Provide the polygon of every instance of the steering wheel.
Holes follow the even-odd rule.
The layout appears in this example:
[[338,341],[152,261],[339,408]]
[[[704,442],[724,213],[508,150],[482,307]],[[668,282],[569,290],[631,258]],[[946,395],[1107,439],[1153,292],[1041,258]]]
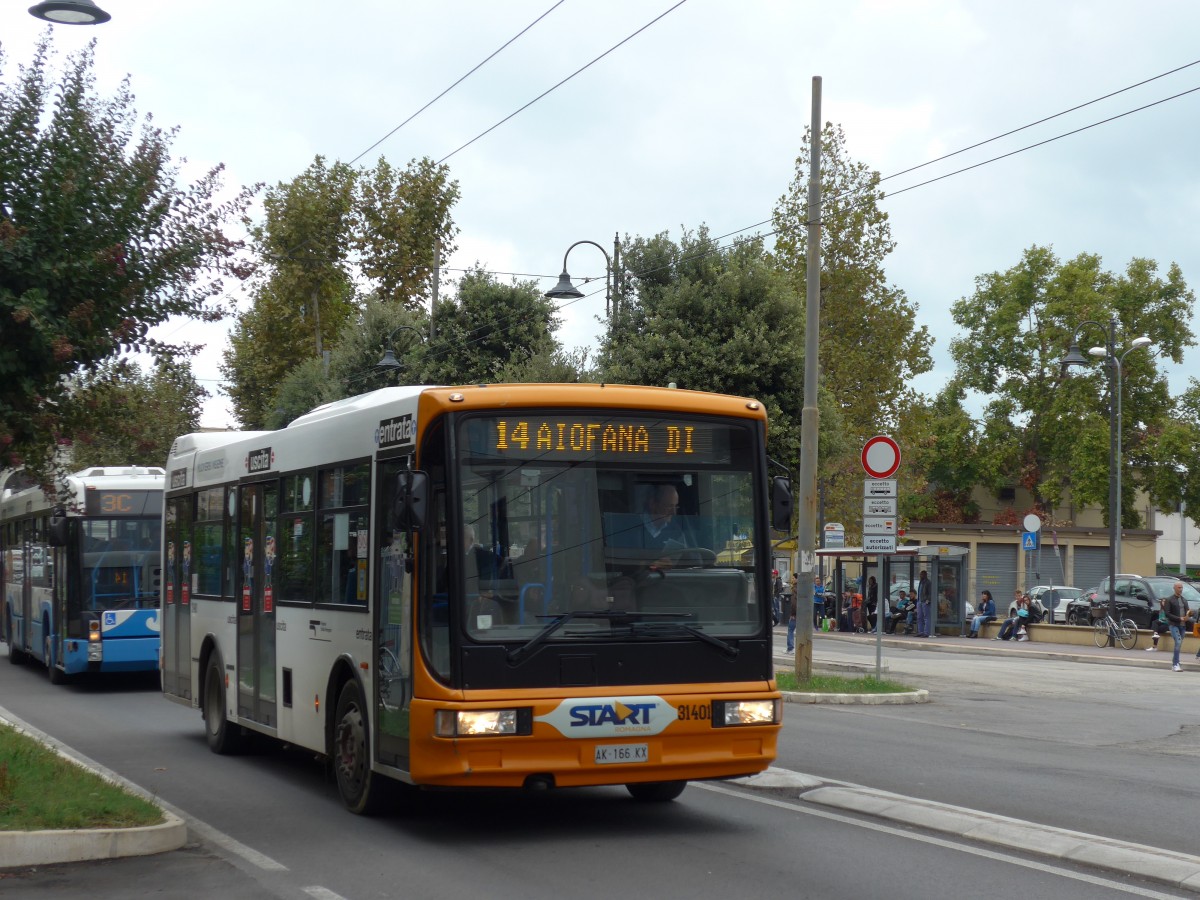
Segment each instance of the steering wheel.
[[715,566],[717,555],[711,549],[699,547],[681,549],[674,558],[675,565],[683,567],[702,568],[709,568]]

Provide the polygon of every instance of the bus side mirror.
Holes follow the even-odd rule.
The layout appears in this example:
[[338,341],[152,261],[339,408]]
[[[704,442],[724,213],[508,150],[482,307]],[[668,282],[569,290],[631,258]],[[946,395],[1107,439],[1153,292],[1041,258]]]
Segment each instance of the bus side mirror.
[[400,473],[397,478],[397,488],[395,506],[395,519],[398,527],[405,530],[420,530],[425,524],[428,505],[428,488],[429,480],[426,472],[415,470],[407,470]]
[[789,531],[791,527],[793,508],[793,503],[790,479],[786,476],[773,476],[771,486],[771,524],[774,529],[780,531]]
[[68,520],[64,511],[60,509],[56,509],[49,522],[48,535],[48,543],[54,547],[62,547],[68,545]]

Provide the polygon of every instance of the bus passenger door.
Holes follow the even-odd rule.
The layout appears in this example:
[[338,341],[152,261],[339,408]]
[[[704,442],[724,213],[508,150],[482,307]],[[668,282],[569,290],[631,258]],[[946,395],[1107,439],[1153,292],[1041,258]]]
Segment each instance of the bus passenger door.
[[160,632],[161,648],[161,675],[164,693],[189,699],[193,696],[191,681],[191,605],[189,578],[191,546],[192,501],[189,496],[169,500],[166,507],[164,537],[166,556],[162,563],[163,585]]
[[379,464],[378,472],[375,534],[377,542],[374,565],[377,581],[375,595],[376,716],[377,758],[382,762],[405,770],[409,769],[409,705],[412,693],[412,533],[398,528],[394,513],[399,473],[408,468],[407,460],[390,460]]
[[276,656],[275,633],[276,621],[273,591],[270,581],[271,569],[275,560],[275,548],[278,496],[276,483],[243,485],[239,489],[239,546],[241,551],[238,569],[238,714],[240,718],[273,728],[277,726]]

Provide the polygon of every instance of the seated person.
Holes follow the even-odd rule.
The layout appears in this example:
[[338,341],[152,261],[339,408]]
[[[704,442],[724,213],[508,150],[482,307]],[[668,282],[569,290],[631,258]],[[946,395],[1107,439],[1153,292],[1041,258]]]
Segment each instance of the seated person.
[[981,593],[981,598],[976,610],[976,614],[972,619],[967,638],[978,638],[979,632],[982,625],[995,619],[996,608],[990,590],[984,589]]
[[670,554],[696,546],[677,514],[679,498],[677,489],[673,484],[662,483],[653,485],[641,515],[616,515],[612,517],[613,526],[607,537],[610,546],[625,549],[642,550],[646,553],[630,555],[651,562],[652,566],[668,569],[672,563]]
[[905,625],[904,630],[906,632],[911,629],[916,604],[909,600],[906,590],[901,589],[898,593],[896,605],[885,621],[885,630],[893,635],[902,621]]
[[[997,635],[994,639],[999,640],[1020,640],[1026,623],[1030,621],[1030,596],[1026,594],[1020,597],[1014,605],[1009,618],[1004,621]],[[1024,639],[1028,639],[1027,634]]]

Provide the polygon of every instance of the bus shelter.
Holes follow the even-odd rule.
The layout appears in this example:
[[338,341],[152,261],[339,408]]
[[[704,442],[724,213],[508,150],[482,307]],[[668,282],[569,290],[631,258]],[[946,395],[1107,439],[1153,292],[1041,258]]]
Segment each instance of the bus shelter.
[[879,587],[879,603],[894,604],[899,590],[904,589],[911,594],[915,591],[921,571],[926,571],[931,582],[931,629],[934,634],[956,635],[964,633],[967,617],[967,548],[955,545],[931,544],[919,546],[901,546],[892,554],[877,554],[854,547],[820,549],[816,551],[821,567],[823,581],[837,608],[844,590],[863,594],[866,600],[866,586],[873,575]]

